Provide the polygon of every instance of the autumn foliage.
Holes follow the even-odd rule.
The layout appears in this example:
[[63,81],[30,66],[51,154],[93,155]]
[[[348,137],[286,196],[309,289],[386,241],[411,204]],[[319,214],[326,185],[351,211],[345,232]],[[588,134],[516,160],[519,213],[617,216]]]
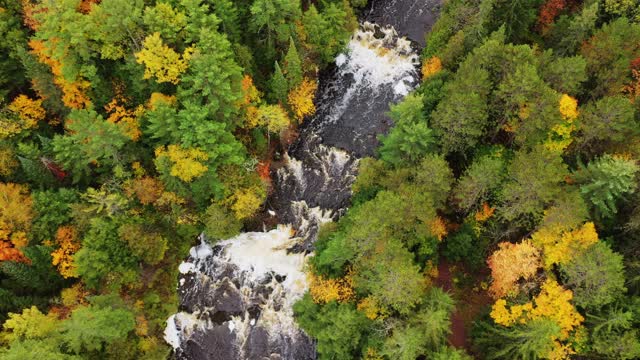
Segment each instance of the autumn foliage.
[[162,195],[164,190],[164,186],[161,181],[155,178],[146,176],[141,178],[132,180],[125,189],[129,195],[135,195],[142,205],[146,205],[155,203]]
[[132,109],[125,108],[126,102],[125,98],[119,97],[113,99],[110,103],[105,106],[105,109],[109,115],[107,121],[120,125],[124,128],[124,133],[134,141],[136,141],[141,137],[142,133],[139,127],[139,118],[143,115],[145,110],[143,106],[139,105]]
[[541,265],[540,256],[540,252],[532,245],[531,241],[526,240],[517,244],[505,242],[499,243],[499,249],[492,254],[488,259],[488,265],[491,270],[493,281],[489,289],[491,296],[495,298],[499,298],[510,295],[516,290],[517,282],[521,278],[527,280],[532,279]]
[[487,220],[492,217],[495,211],[495,207],[491,207],[487,202],[484,202],[481,209],[476,212],[474,216],[475,220],[479,222],[483,222]]
[[59,228],[58,229],[56,235],[56,242],[58,246],[58,249],[51,253],[52,259],[52,264],[57,267],[61,275],[65,278],[76,277],[76,268],[73,262],[73,255],[81,248],[77,238],[77,230],[72,226],[64,226]]
[[203,175],[208,169],[204,162],[209,159],[207,153],[197,148],[184,148],[179,145],[169,145],[166,147],[160,147],[155,150],[156,159],[160,159],[167,158],[170,162],[170,175],[178,178],[186,182],[190,182],[194,179]]
[[57,60],[51,57],[49,53],[50,51],[44,42],[39,40],[30,40],[28,45],[32,48],[31,53],[35,55],[39,62],[49,66],[54,76],[54,82],[60,89],[63,93],[62,102],[68,107],[74,109],[83,109],[89,107],[91,103],[90,99],[86,95],[91,86],[89,82],[81,78],[77,78],[70,82],[65,79],[62,72],[62,64]]
[[379,305],[375,298],[369,296],[365,298],[358,302],[357,307],[358,310],[364,312],[365,316],[370,319],[373,320],[380,318],[384,318],[388,315],[388,311],[383,307]]
[[541,6],[538,19],[538,23],[541,28],[544,33],[550,24],[552,24],[557,16],[564,10],[567,5],[567,0],[548,0]]
[[559,103],[559,111],[563,121],[552,128],[551,136],[544,145],[552,151],[562,151],[570,145],[572,141],[572,134],[576,127],[574,121],[579,117],[578,107],[578,103],[576,99],[564,93],[560,98]]
[[434,56],[424,61],[421,69],[422,75],[422,79],[425,80],[436,74],[442,70],[442,63],[439,57]]
[[560,326],[560,333],[554,337],[555,348],[549,358],[560,359],[565,359],[569,355],[575,353],[570,345],[562,344],[561,341],[567,340],[572,332],[577,329],[584,320],[583,316],[578,312],[571,302],[573,295],[571,291],[563,288],[554,280],[549,279],[541,286],[541,291],[532,301],[521,305],[517,304],[509,307],[504,299],[497,300],[493,306],[490,315],[497,324],[509,327],[518,324],[523,324],[533,320],[543,318],[552,320]]
[[45,118],[46,114],[44,109],[42,106],[42,99],[34,100],[24,95],[19,95],[11,102],[7,108],[14,116],[4,116],[0,117],[0,138],[7,137],[18,134],[25,130],[36,128],[39,122]]
[[428,223],[430,233],[438,239],[438,241],[442,241],[444,237],[448,234],[447,225],[445,221],[442,217],[438,216],[430,222]]
[[571,231],[557,228],[542,228],[531,236],[532,243],[541,248],[544,254],[544,263],[545,267],[549,268],[554,264],[562,264],[570,261],[573,257],[577,256],[591,245],[598,241],[598,236],[593,222],[586,222],[581,227]]
[[31,227],[31,222],[33,218],[32,201],[26,186],[12,183],[0,183],[0,261],[11,260],[15,261],[28,262],[20,250],[28,243],[27,235]]
[[296,119],[301,122],[305,117],[314,114],[316,109],[313,102],[317,85],[315,81],[305,78],[302,83],[291,91],[288,96],[288,103],[291,108]]
[[188,66],[188,62],[194,52],[193,48],[187,48],[182,55],[176,52],[171,48],[164,44],[159,32],[155,32],[145,38],[143,45],[143,49],[135,54],[136,60],[139,64],[145,64],[145,69],[144,78],[148,79],[155,77],[158,83],[168,82],[174,84],[178,84],[180,75],[186,71]]
[[353,289],[353,281],[352,277],[349,273],[344,277],[336,279],[329,278],[325,278],[320,275],[309,273],[309,293],[311,294],[312,298],[315,303],[326,303],[332,301],[345,302],[353,300],[356,297]]

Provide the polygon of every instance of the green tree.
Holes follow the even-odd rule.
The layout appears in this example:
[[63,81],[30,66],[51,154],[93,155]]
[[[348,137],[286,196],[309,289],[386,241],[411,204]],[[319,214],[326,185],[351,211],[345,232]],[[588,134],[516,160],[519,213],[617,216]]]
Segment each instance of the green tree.
[[506,37],[514,42],[522,42],[528,39],[529,34],[531,33],[530,28],[534,25],[538,15],[539,6],[542,4],[542,0],[497,0],[492,1],[493,7],[492,19],[494,24],[498,26],[504,23]]
[[275,49],[279,46],[285,45],[288,40],[295,34],[295,21],[299,19],[302,14],[300,0],[254,0],[250,8],[250,29],[256,36],[263,53],[261,54],[267,63],[271,63],[275,57]]
[[122,150],[130,140],[122,126],[106,121],[93,110],[75,110],[70,113],[67,128],[69,132],[65,135],[56,135],[51,143],[55,154],[56,160],[61,165],[72,173],[74,182],[78,182],[90,176],[93,168],[103,173],[111,170],[113,166],[122,164]]
[[543,210],[564,192],[562,184],[568,174],[567,167],[559,154],[548,150],[540,145],[529,151],[521,150],[516,152],[513,161],[507,167],[508,180],[505,184],[500,194],[501,202],[499,212],[504,219],[511,221],[523,216],[532,216],[536,218],[542,215]]
[[550,352],[554,349],[555,344],[553,339],[558,337],[561,330],[559,325],[552,320],[541,318],[523,324],[519,324],[511,327],[505,327],[498,325],[491,325],[483,322],[478,325],[478,337],[475,338],[475,343],[481,350],[487,359],[515,359],[530,360],[545,359]]
[[602,217],[613,217],[617,212],[617,203],[623,196],[634,192],[637,186],[636,177],[639,168],[635,161],[609,155],[606,154],[601,157],[590,162],[586,167],[582,165],[579,171],[574,174],[576,180],[580,185],[580,190],[587,203],[589,203],[596,214]]
[[607,96],[595,101],[587,103],[585,107],[583,108],[577,121],[578,132],[576,138],[576,144],[579,150],[586,152],[590,154],[596,153],[600,153],[619,144],[623,144],[628,141],[629,137],[633,136],[638,133],[638,122],[635,120],[633,104],[626,98],[622,96]]
[[320,360],[350,360],[358,357],[366,339],[371,323],[362,312],[356,310],[355,305],[348,303],[338,303],[334,301],[322,306],[314,303],[308,292],[303,298],[294,304],[293,308],[297,323],[310,335],[317,340],[317,350]]
[[137,223],[129,223],[121,225],[118,229],[118,234],[120,239],[124,240],[131,250],[132,254],[148,264],[154,265],[158,263],[163,259],[168,246],[166,238],[153,229],[158,227],[150,221],[146,224],[140,221]]
[[441,288],[433,287],[427,293],[424,299],[423,303],[412,318],[407,321],[407,325],[393,331],[392,335],[385,340],[383,354],[393,359],[399,359],[412,360],[425,355],[430,354],[445,345],[447,337],[451,331],[451,324],[450,317],[454,307],[453,299],[445,292]]
[[345,1],[341,6],[335,3],[329,3],[323,9],[320,13],[313,3],[304,14],[301,21],[305,32],[307,36],[307,42],[310,47],[312,52],[318,59],[321,67],[333,61],[336,54],[344,48],[352,32],[355,28],[353,21],[354,17]]
[[413,255],[397,241],[390,239],[382,244],[375,244],[383,249],[380,253],[376,252],[359,256],[354,265],[354,286],[357,291],[371,294],[376,302],[387,308],[392,309],[402,314],[409,314],[414,307],[420,300],[424,293],[424,281],[419,268],[413,261]]
[[548,86],[539,76],[537,68],[534,64],[525,62],[521,64],[515,64],[513,72],[507,73],[499,85],[495,95],[497,99],[501,113],[501,122],[506,124],[515,134],[515,142],[519,145],[530,147],[545,140],[554,126],[560,124],[562,119],[558,104],[560,95]]
[[302,63],[294,42],[291,37],[289,43],[289,48],[286,55],[284,59],[284,73],[286,77],[288,85],[288,89],[293,89],[301,83],[303,79]]
[[391,106],[389,115],[395,124],[388,135],[379,137],[381,145],[378,151],[382,160],[394,166],[404,166],[417,163],[425,154],[435,151],[435,140],[431,129],[428,128],[424,111],[424,100],[422,95],[414,94],[410,94],[405,97],[402,102]]
[[505,179],[505,162],[501,155],[490,154],[477,157],[465,171],[462,177],[458,179],[453,189],[453,201],[459,209],[467,212],[493,197]]
[[479,238],[475,232],[471,224],[466,222],[454,233],[448,235],[444,241],[444,247],[441,252],[448,260],[455,262],[463,262],[472,269],[481,268],[485,263],[487,255],[487,251],[488,245],[486,240],[481,237]]
[[630,23],[628,19],[623,17],[606,24],[586,43],[582,45],[581,54],[587,61],[587,70],[590,77],[592,88],[590,95],[595,98],[607,95],[616,95],[621,91],[626,82],[630,80],[629,63],[640,55],[640,24]]
[[198,33],[199,37],[195,47],[196,49],[189,62],[189,67],[186,73],[181,77],[181,81],[177,91],[178,100],[182,102],[188,102],[200,108],[208,110],[205,118],[231,124],[238,109],[237,103],[242,96],[241,86],[242,70],[235,61],[231,46],[225,35],[211,29],[203,29]]
[[143,21],[146,26],[149,34],[157,32],[161,35],[161,38],[171,43],[175,43],[185,35],[184,32],[187,25],[187,17],[184,11],[177,10],[168,3],[164,2],[159,2],[152,6],[147,6],[144,11]]
[[626,290],[624,286],[625,282],[623,260],[622,255],[613,252],[607,244],[603,242],[597,242],[580,255],[571,259],[568,263],[562,266],[562,276],[565,285],[573,291],[575,303],[584,308],[598,308],[612,302],[622,295]]
[[216,0],[213,7],[215,15],[221,20],[222,30],[232,42],[239,42],[241,39],[242,29],[240,19],[240,12],[234,1],[228,0]]
[[57,341],[50,339],[40,339],[36,340],[17,341],[10,344],[8,348],[0,348],[0,357],[5,360],[20,360],[34,358],[52,360],[82,360],[83,356],[71,355],[62,352]]
[[212,204],[207,209],[203,216],[202,222],[203,221],[205,228],[204,233],[212,239],[217,240],[230,238],[239,234],[242,227],[242,225],[233,215],[230,211],[216,204]]
[[459,349],[449,346],[444,346],[437,351],[431,354],[431,358],[434,360],[469,360],[474,359],[465,353],[464,350]]
[[15,312],[35,305],[44,309],[49,305],[49,298],[57,293],[64,285],[64,280],[53,265],[51,256],[52,248],[38,245],[23,248],[23,252],[30,263],[7,261],[0,262],[0,322],[4,321],[8,312]]
[[68,223],[72,220],[71,208],[70,205],[80,200],[78,193],[73,189],[61,188],[57,190],[34,191],[32,194],[36,216],[33,221],[31,235],[34,240],[40,243],[46,240],[53,240],[58,227]]
[[90,36],[91,42],[102,59],[116,60],[125,56],[133,50],[139,50],[141,45],[140,41],[142,36],[142,19],[144,0],[104,0],[99,3],[92,5],[92,9],[87,16],[85,32]]
[[21,9],[19,2],[2,2],[3,11],[0,14],[0,35],[4,40],[0,46],[0,97],[8,103],[8,99],[7,95],[14,89],[25,83],[25,72],[20,60],[20,49],[26,48],[27,35],[21,25],[20,16]]
[[445,153],[458,152],[464,152],[476,145],[485,133],[488,123],[488,116],[487,97],[490,89],[489,72],[468,60],[463,63],[452,81],[446,84],[443,89],[445,96],[432,114],[432,127],[441,140],[442,148]]
[[380,158],[387,163],[399,166],[417,162],[422,156],[435,150],[436,142],[433,132],[425,123],[401,123],[396,125],[386,136],[381,136],[380,139],[381,144],[379,150]]
[[278,103],[283,104],[287,104],[288,87],[286,79],[277,61],[276,60],[274,67],[274,72],[271,77],[270,82],[270,87],[271,93],[269,94],[272,101]]
[[133,269],[137,263],[136,259],[129,248],[125,246],[118,236],[118,224],[113,221],[97,218],[92,219],[90,228],[82,240],[82,248],[75,254],[74,259],[77,267],[77,271],[80,276],[87,285],[92,288],[97,288],[102,280],[109,274],[121,274],[128,270]]
[[575,54],[586,39],[587,40],[596,29],[596,23],[598,20],[599,6],[599,2],[594,1],[590,4],[585,4],[580,13],[571,18],[562,15],[556,22],[555,26],[552,28],[548,43],[553,48],[555,53],[562,56],[566,56]]
[[71,317],[62,323],[62,338],[69,350],[76,354],[84,354],[102,350],[106,344],[119,340],[125,339],[135,326],[135,318],[133,313],[128,310],[116,308],[91,306],[87,306],[78,308],[71,313]]
[[638,322],[634,320],[634,311],[626,304],[615,303],[600,310],[587,314],[587,324],[591,331],[591,347],[594,352],[608,358],[623,359],[633,359],[640,356],[640,344],[637,327],[634,325]]
[[558,57],[551,60],[547,63],[543,65],[540,71],[543,80],[551,86],[555,90],[559,92],[574,95],[579,93],[583,82],[587,80],[586,69],[586,60],[578,55],[571,57]]

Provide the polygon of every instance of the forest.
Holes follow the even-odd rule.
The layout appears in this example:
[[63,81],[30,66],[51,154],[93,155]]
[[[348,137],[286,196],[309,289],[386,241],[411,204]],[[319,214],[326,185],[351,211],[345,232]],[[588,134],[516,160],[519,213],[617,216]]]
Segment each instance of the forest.
[[[318,360],[640,359],[640,0],[445,0],[420,52],[420,85],[387,111],[394,127],[378,137],[377,156],[361,159],[348,212],[336,221],[323,224],[307,264],[308,292],[292,306],[297,325],[314,340]],[[175,356],[163,337],[168,317],[178,309],[177,270],[202,232],[213,244],[250,230],[261,232],[278,160],[316,110],[319,79],[346,47],[368,2],[359,0],[0,0],[0,360],[162,359]]]

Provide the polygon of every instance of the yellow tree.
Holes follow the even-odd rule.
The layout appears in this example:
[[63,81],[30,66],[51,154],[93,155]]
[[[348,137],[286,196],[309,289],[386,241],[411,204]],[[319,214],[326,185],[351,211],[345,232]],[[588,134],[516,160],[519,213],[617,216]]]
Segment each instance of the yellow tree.
[[45,338],[57,330],[59,322],[55,314],[51,313],[44,315],[35,305],[30,308],[26,308],[20,313],[9,313],[8,318],[3,325],[4,330],[2,334],[5,341],[10,342],[19,340],[23,340]]
[[7,108],[10,113],[0,115],[0,138],[7,137],[18,134],[23,131],[37,127],[39,122],[43,120],[46,114],[44,109],[42,106],[42,99],[34,100],[25,95],[19,95],[11,102]]
[[316,109],[313,102],[318,83],[307,78],[305,78],[300,85],[293,89],[291,91],[288,96],[288,102],[295,117],[300,122],[307,116],[312,115]]
[[255,114],[255,119],[251,122],[261,126],[266,127],[269,132],[275,134],[279,133],[285,129],[290,125],[290,121],[285,110],[279,105],[261,105],[257,110]]
[[553,127],[545,144],[548,149],[558,151],[562,151],[568,147],[571,144],[572,140],[571,136],[576,127],[573,121],[579,116],[578,107],[578,103],[576,99],[564,93],[560,98],[559,103],[559,111],[563,121]]
[[169,82],[175,84],[179,82],[179,76],[187,70],[189,60],[193,52],[193,48],[187,48],[183,54],[181,55],[163,43],[159,32],[155,32],[145,38],[143,45],[143,49],[135,54],[136,60],[139,64],[144,64],[145,68],[144,79],[155,77],[158,83]]
[[123,127],[125,134],[134,141],[138,140],[142,134],[139,127],[139,119],[144,113],[144,108],[141,104],[133,109],[127,109],[125,106],[126,100],[120,96],[113,99],[110,103],[105,106],[105,109],[109,115],[106,121],[108,121]]
[[57,229],[56,240],[59,247],[51,254],[52,258],[52,264],[57,267],[59,272],[64,278],[77,277],[76,268],[73,261],[74,254],[80,249],[80,245],[77,239],[77,230],[72,226],[64,226]]
[[[241,82],[242,97],[239,101],[239,107],[245,109],[246,114],[248,119],[250,118],[249,114],[255,111],[257,106],[260,104],[262,95],[259,91],[254,84],[252,77],[245,74]],[[251,127],[256,125],[250,126]]]
[[0,183],[0,240],[8,240],[17,248],[21,248],[27,244],[27,234],[31,227],[31,222],[34,216],[32,208],[32,199],[26,186],[12,183]]
[[541,287],[541,292],[530,302],[520,305],[513,305],[508,307],[506,300],[502,299],[497,300],[493,306],[490,315],[496,323],[508,327],[518,324],[525,324],[532,320],[541,319],[548,319],[556,323],[560,328],[559,334],[553,337],[554,345],[554,349],[546,356],[551,359],[566,359],[571,354],[575,353],[570,343],[562,343],[568,340],[572,332],[578,329],[584,319],[571,302],[574,294],[569,290],[563,288],[554,280],[548,278]]
[[440,57],[434,56],[424,61],[421,69],[422,75],[422,79],[425,80],[441,71],[442,69],[442,63]]
[[18,161],[15,155],[15,153],[11,147],[7,146],[0,145],[0,176],[10,176],[19,165]]
[[205,163],[209,158],[207,153],[197,148],[183,148],[179,145],[168,145],[167,147],[161,146],[155,150],[156,160],[156,165],[160,171],[165,168],[165,161],[168,161],[169,174],[180,179],[185,182],[190,182],[194,179],[203,175],[208,169]]
[[553,227],[545,227],[534,233],[531,237],[532,242],[537,246],[543,250],[544,264],[546,268],[550,268],[554,264],[564,264],[580,254],[591,245],[598,241],[598,235],[592,222],[587,222],[580,227],[572,231],[563,229],[559,226]]
[[491,296],[495,298],[499,298],[513,294],[517,287],[517,281],[522,278],[529,281],[534,276],[541,265],[540,254],[537,248],[532,245],[531,241],[527,240],[517,244],[505,242],[499,243],[499,249],[492,254],[488,259],[488,265],[491,270],[493,281],[489,289]]
[[314,302],[319,304],[326,303],[331,301],[346,302],[353,300],[355,297],[355,293],[353,287],[353,280],[350,272],[342,278],[335,279],[322,277],[321,275],[316,275],[311,272],[308,276],[309,282],[309,292]]
[[163,94],[158,92],[153,92],[155,93],[152,93],[146,105],[148,109],[153,110],[155,110],[158,105],[162,103],[165,104],[171,105],[175,104],[176,100],[176,97]]

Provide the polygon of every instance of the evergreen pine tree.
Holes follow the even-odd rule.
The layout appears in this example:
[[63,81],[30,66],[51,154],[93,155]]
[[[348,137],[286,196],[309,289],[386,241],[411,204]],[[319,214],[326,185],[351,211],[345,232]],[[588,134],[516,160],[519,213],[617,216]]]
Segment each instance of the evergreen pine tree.
[[271,93],[270,95],[273,102],[277,102],[282,104],[286,104],[287,97],[288,91],[287,81],[283,74],[278,62],[276,62],[274,72],[272,76],[270,81]]
[[302,81],[303,77],[303,73],[302,69],[301,60],[292,37],[290,39],[290,43],[288,51],[284,59],[284,73],[286,77],[288,85],[288,89],[292,89],[298,86]]

